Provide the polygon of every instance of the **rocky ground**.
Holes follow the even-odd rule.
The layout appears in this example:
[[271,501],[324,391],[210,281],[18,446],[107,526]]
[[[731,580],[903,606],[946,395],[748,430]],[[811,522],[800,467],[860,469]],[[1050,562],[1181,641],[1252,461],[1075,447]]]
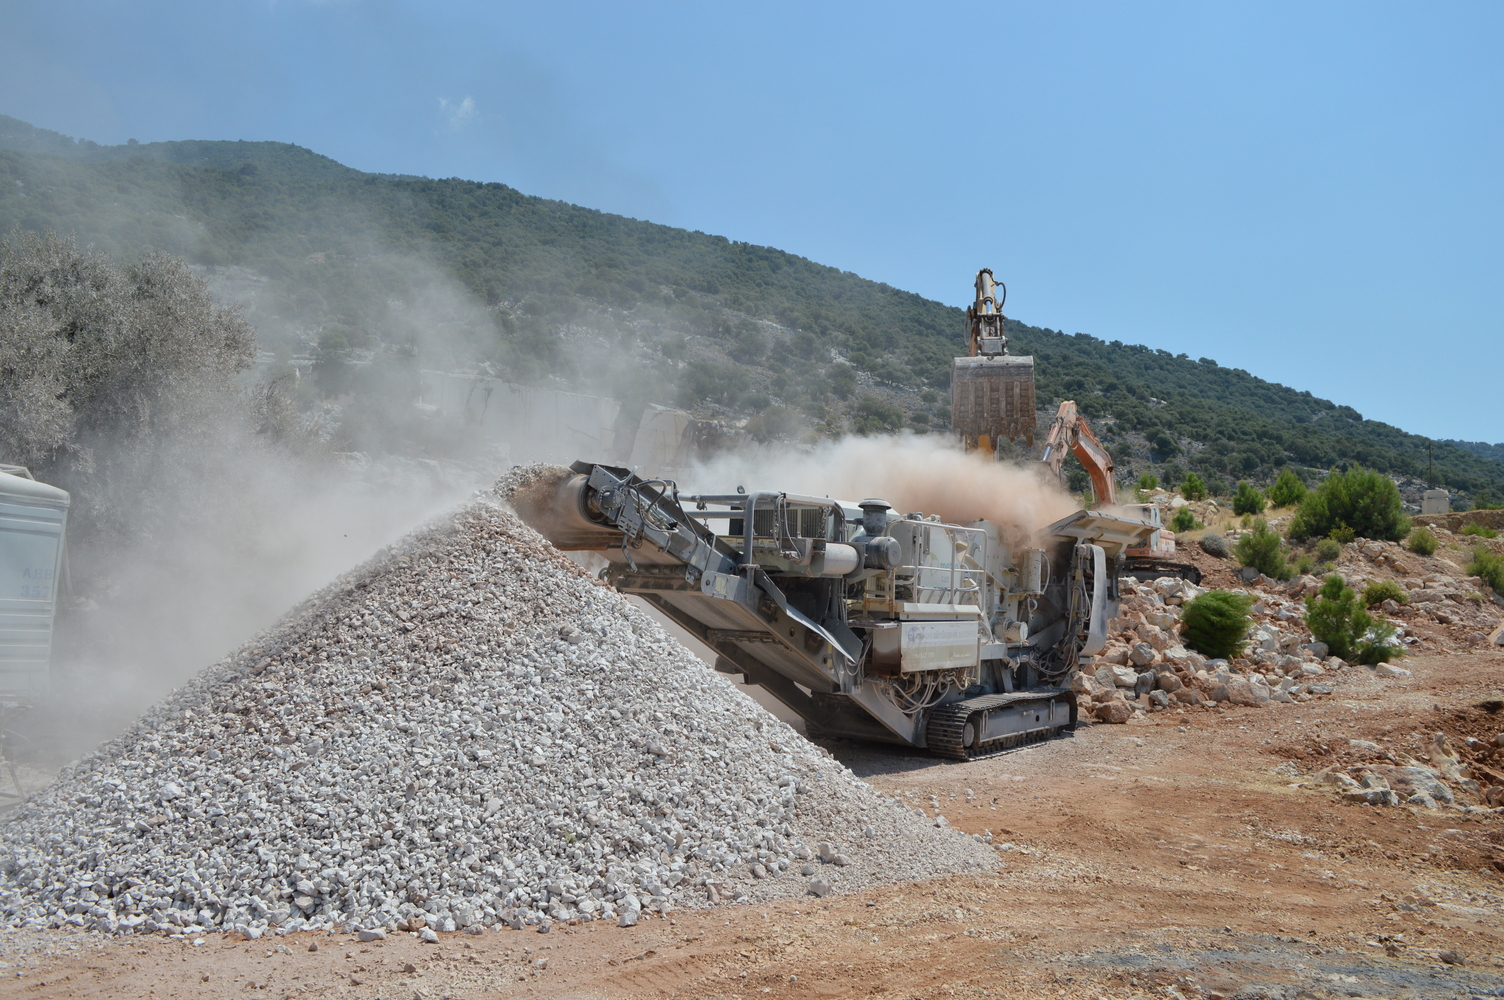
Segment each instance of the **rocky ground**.
[[338,996],[370,997],[850,997],[1283,998],[1504,996],[1504,829],[1496,812],[1361,805],[1312,777],[1332,765],[1354,766],[1368,750],[1352,740],[1407,752],[1441,731],[1452,742],[1504,728],[1504,715],[1491,711],[1504,653],[1417,655],[1409,677],[1381,683],[1370,674],[1341,675],[1332,694],[1307,704],[1142,713],[1126,724],[1085,726],[1075,736],[980,761],[955,763],[844,742],[824,745],[872,786],[968,833],[994,835],[999,869],[861,889],[857,893],[681,910],[625,929],[603,921],[557,924],[548,936],[529,931],[441,934],[433,945],[408,932],[366,943],[346,933],[308,932],[250,942],[228,934],[173,940],[160,935],[112,937],[78,931],[12,932],[0,996],[148,997]]
[[[16,929],[7,934],[0,996],[239,996],[468,997],[1184,997],[1504,997],[1504,811],[1485,801],[1504,732],[1504,648],[1488,643],[1504,609],[1480,598],[1446,540],[1431,560],[1382,544],[1349,545],[1336,569],[1350,577],[1401,580],[1411,601],[1385,611],[1405,632],[1408,654],[1391,676],[1321,657],[1295,616],[1308,582],[1243,581],[1230,564],[1194,552],[1209,585],[1249,588],[1260,600],[1257,649],[1229,665],[1202,663],[1176,649],[1175,601],[1188,595],[1167,582],[1135,591],[1114,631],[1117,641],[1084,687],[1092,706],[1124,705],[1123,724],[1086,724],[1070,737],[965,764],[845,742],[821,743],[811,766],[848,769],[871,789],[873,809],[900,802],[925,832],[944,826],[987,842],[997,866],[855,879],[826,897],[810,893],[806,876],[740,880],[747,888],[786,881],[802,891],[780,897],[707,893],[668,908],[643,907],[635,927],[561,912],[545,934],[482,922],[449,934],[387,927],[383,938],[363,941],[339,925],[260,937],[201,933],[106,935],[76,927]],[[816,873],[848,869],[811,862]]]

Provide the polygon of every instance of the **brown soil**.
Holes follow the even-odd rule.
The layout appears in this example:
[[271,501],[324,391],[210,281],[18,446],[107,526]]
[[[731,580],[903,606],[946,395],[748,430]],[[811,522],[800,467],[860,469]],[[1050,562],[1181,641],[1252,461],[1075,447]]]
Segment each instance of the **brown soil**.
[[880,790],[897,793],[969,834],[989,831],[1003,844],[998,871],[872,890],[853,896],[681,912],[628,929],[596,924],[557,927],[548,935],[526,932],[444,935],[436,946],[403,934],[366,945],[344,934],[242,940],[210,935],[199,945],[156,937],[105,938],[59,932],[9,935],[0,997],[628,997],[1240,997],[1441,997],[1504,994],[1504,926],[1504,818],[1497,814],[1348,805],[1303,779],[1322,766],[1356,762],[1355,738],[1419,757],[1432,732],[1445,732],[1452,746],[1504,730],[1504,712],[1489,713],[1504,676],[1504,651],[1407,660],[1414,678],[1384,682],[1361,670],[1329,698],[1303,705],[1158,713],[1122,726],[1085,726],[1073,736],[979,761],[959,764],[847,742],[826,745]]

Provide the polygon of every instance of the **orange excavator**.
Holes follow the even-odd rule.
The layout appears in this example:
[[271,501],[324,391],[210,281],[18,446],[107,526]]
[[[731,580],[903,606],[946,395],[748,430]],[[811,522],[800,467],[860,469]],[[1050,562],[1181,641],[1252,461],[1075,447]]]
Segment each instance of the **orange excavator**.
[[[1080,415],[1074,401],[1066,400],[1061,402],[1047,434],[1041,462],[1054,481],[1058,483],[1067,453],[1074,454],[1088,474],[1098,506],[1114,506],[1118,504],[1112,456],[1092,432],[1085,418]],[[1125,505],[1127,509],[1156,528],[1144,544],[1124,550],[1124,571],[1141,580],[1150,580],[1164,576],[1177,576],[1196,584],[1200,582],[1201,572],[1195,565],[1175,560],[1176,542],[1174,533],[1164,527],[1159,507],[1152,503]]]
[[1091,431],[1085,419],[1079,414],[1075,401],[1067,400],[1061,403],[1048,432],[1041,461],[1058,483],[1067,454],[1074,454],[1088,473],[1097,503],[1111,505],[1117,503],[1113,461],[1110,454]]

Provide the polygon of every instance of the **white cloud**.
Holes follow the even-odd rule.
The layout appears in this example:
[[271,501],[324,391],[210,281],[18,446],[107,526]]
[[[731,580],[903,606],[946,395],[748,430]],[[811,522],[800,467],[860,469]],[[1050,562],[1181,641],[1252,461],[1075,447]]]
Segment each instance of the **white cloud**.
[[441,113],[445,117],[450,128],[457,130],[462,128],[474,117],[476,110],[476,105],[472,96],[467,96],[458,102],[453,102],[446,98],[439,98],[439,105]]

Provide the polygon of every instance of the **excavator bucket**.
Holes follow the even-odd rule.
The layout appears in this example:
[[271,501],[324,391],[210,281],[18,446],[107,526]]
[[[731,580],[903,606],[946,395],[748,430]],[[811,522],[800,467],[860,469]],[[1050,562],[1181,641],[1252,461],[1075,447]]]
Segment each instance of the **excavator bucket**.
[[954,358],[952,365],[952,432],[970,441],[986,436],[993,441],[1022,438],[1032,447],[1036,427],[1034,381],[1034,362],[1032,356],[995,355]]
[[993,448],[999,440],[1023,438],[1031,448],[1035,434],[1034,358],[1006,354],[1005,320],[1001,310],[1007,288],[995,282],[990,268],[976,274],[976,299],[966,316],[969,356],[952,359],[952,432],[966,440],[967,448]]

